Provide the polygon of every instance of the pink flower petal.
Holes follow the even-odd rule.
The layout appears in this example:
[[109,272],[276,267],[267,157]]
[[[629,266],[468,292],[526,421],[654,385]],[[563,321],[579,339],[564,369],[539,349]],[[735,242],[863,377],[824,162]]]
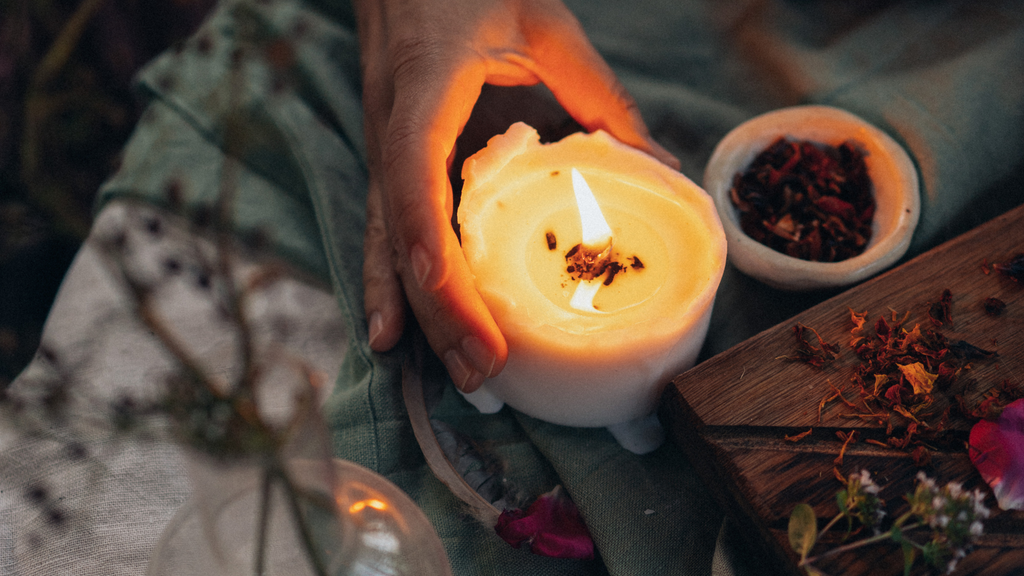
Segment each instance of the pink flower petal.
[[983,478],[991,487],[1001,508],[1005,510],[1015,509],[1024,511],[1024,399],[1020,399],[1006,406],[997,421],[980,420],[971,430],[969,454],[972,462]]
[[563,492],[559,486],[539,498],[524,512],[518,509],[502,511],[495,528],[496,533],[513,547],[517,548],[527,543],[534,554],[559,558],[590,559],[594,557],[594,545],[588,531],[572,501]]

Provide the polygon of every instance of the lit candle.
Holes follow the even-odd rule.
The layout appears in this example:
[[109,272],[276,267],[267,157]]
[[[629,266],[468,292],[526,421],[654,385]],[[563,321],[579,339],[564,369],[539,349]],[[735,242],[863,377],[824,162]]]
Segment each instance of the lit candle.
[[464,185],[458,215],[463,250],[481,296],[508,342],[509,357],[503,372],[466,397],[483,412],[495,412],[505,403],[527,414],[559,425],[608,427],[624,446],[636,452],[648,451],[661,442],[653,412],[666,382],[692,365],[706,335],[715,294],[726,260],[726,238],[710,197],[693,182],[644,153],[616,141],[606,133],[574,134],[556,143],[541,145],[535,129],[518,122],[464,163]]

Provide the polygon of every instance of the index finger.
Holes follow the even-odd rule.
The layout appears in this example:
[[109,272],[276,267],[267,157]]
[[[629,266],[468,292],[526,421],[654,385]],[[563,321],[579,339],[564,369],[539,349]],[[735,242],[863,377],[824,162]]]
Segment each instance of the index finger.
[[603,129],[622,142],[644,151],[675,169],[680,169],[679,160],[652,139],[635,101],[588,39],[583,28],[567,8],[563,8],[567,12],[563,15],[546,14],[530,26],[526,26],[531,59],[537,67],[535,72],[569,114],[588,131]]

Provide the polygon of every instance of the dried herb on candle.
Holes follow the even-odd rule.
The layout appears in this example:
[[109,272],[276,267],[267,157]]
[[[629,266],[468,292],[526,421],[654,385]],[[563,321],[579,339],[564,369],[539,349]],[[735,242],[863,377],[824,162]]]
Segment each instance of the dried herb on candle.
[[995,297],[989,297],[984,299],[983,303],[983,307],[986,313],[991,316],[998,316],[1005,310],[1006,306],[1005,302]]
[[1010,260],[1004,263],[997,263],[992,265],[992,268],[1018,283],[1024,283],[1024,252],[1016,255]]
[[609,250],[605,254],[586,249],[582,244],[577,244],[566,253],[565,258],[567,263],[566,271],[574,281],[588,281],[606,276],[602,283],[605,286],[609,286],[619,274],[625,273],[628,269],[641,270],[645,267],[637,256],[630,256],[624,260],[631,262],[629,266],[622,263],[617,254]]
[[779,252],[804,260],[830,262],[846,260],[863,252],[872,235],[871,224],[875,208],[872,183],[868,175],[863,153],[854,142],[845,142],[836,147],[780,138],[757,156],[745,171],[735,175],[730,193],[732,201],[740,213],[740,226],[747,235]]
[[566,253],[565,258],[567,265],[566,271],[573,275],[575,279],[588,280],[592,280],[603,275],[609,262],[608,255],[602,252],[589,249],[580,244],[576,244]]
[[548,230],[545,234],[545,240],[548,250],[552,251],[557,248],[557,242],[555,234]]
[[603,286],[607,286],[611,284],[617,274],[625,269],[621,264],[615,261],[607,263],[606,272],[607,276],[603,282]]

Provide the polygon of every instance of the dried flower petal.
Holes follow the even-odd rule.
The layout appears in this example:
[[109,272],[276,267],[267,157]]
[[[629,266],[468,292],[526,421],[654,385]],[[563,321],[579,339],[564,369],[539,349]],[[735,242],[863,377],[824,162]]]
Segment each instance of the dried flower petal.
[[813,428],[809,428],[809,429],[803,432],[792,435],[785,435],[784,440],[788,442],[798,442],[804,438],[808,436],[813,432]]
[[897,365],[900,371],[913,388],[915,394],[928,394],[932,392],[934,383],[938,375],[928,372],[920,362],[916,362],[908,365]]
[[1006,307],[1005,302],[995,297],[986,297],[983,302],[983,307],[986,313],[991,316],[997,316],[1003,313]]
[[[801,361],[817,368],[821,368],[836,359],[839,349],[838,344],[831,344],[822,339],[816,330],[802,324],[798,324],[793,327],[793,332],[798,342],[796,353],[791,356],[783,357],[783,359],[791,361]],[[813,334],[818,343],[817,347],[812,343],[809,334]]]
[[594,545],[589,533],[579,514],[578,509],[559,486],[534,501],[525,512],[520,509],[502,511],[495,528],[496,533],[509,544],[517,548],[525,544],[529,546],[532,553],[539,555],[560,558],[589,559],[594,558]]
[[992,266],[994,269],[1002,273],[1009,278],[1019,283],[1024,282],[1024,253],[1015,255],[1011,260],[1004,263],[997,263]]
[[928,315],[933,324],[940,327],[944,325],[952,325],[951,307],[952,299],[951,291],[948,288],[943,290],[939,301],[931,304]]
[[847,259],[863,251],[872,233],[871,222],[875,209],[873,186],[864,162],[864,153],[856,143],[848,142],[835,146],[779,138],[754,158],[746,170],[734,176],[730,193],[731,200],[740,212],[740,227],[753,239],[779,252],[809,261],[838,261]]
[[971,429],[969,456],[982,477],[991,487],[1001,508],[1006,509],[1024,510],[1024,399],[1019,399],[1007,405],[997,421],[981,420]]

